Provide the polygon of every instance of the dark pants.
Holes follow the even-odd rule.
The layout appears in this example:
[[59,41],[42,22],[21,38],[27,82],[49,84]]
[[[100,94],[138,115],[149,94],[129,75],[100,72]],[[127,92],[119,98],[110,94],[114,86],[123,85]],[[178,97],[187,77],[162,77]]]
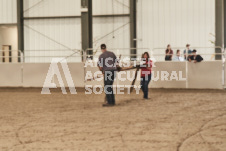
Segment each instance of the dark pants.
[[115,105],[115,98],[113,90],[113,83],[115,78],[115,74],[114,71],[105,71],[104,78],[104,88],[108,104]]
[[141,77],[141,88],[144,94],[144,98],[147,99],[148,97],[148,86],[151,80],[151,76],[153,76],[151,74],[146,77]]
[[165,61],[172,61],[172,56],[170,55],[166,55],[165,57]]

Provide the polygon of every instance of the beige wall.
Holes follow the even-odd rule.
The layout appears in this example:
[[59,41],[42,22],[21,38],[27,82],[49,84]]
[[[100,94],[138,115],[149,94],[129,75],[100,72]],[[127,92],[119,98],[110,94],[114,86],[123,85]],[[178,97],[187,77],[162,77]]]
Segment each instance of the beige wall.
[[0,64],[0,87],[19,87],[23,86],[22,79],[22,64],[12,64],[7,63],[3,64]]
[[[157,62],[153,68],[153,74],[152,81],[150,84],[150,88],[183,88],[206,89],[223,89],[223,81],[222,74],[223,76],[222,67],[222,61],[214,61],[212,62],[204,62],[195,64],[193,63],[188,63],[187,66],[188,71],[186,76],[186,62]],[[0,64],[0,87],[16,87],[20,86],[27,87],[42,87],[49,69],[50,65],[49,63],[41,63],[37,64],[29,63],[24,64]],[[85,71],[90,71],[93,73],[99,69],[96,67],[92,68],[90,67],[84,68],[84,63],[68,63],[68,65],[75,87],[83,87],[86,85],[103,85],[103,81],[84,82],[85,76]],[[169,72],[168,80],[166,81],[161,79],[162,77],[157,81],[153,81],[157,76],[157,71],[161,76],[161,72]],[[173,72],[177,74],[177,78],[180,78],[179,72],[183,72],[181,74],[182,79],[187,77],[187,81],[177,81],[174,79],[170,81],[170,77],[176,77],[171,75]],[[120,81],[117,77],[114,85],[130,85],[132,81]],[[60,71],[65,85],[67,88],[67,83],[63,72],[61,66],[59,66]],[[140,81],[139,80],[140,73],[138,73],[138,77],[135,85],[139,85]],[[59,86],[57,78],[54,78],[54,82]],[[132,75],[135,73],[129,73]],[[123,77],[127,77],[124,74]]]
[[[152,80],[151,85],[150,83],[150,88],[186,88],[186,81],[185,81],[181,78],[186,78],[186,62],[156,62],[155,65],[157,67],[153,67]],[[169,80],[164,80],[164,74],[166,74],[168,73],[169,75],[167,79]],[[172,72],[176,72],[176,76],[178,80],[174,79],[173,80],[174,73]],[[180,75],[181,73],[181,77],[180,79]],[[167,73],[165,73],[166,71]],[[158,75],[159,73],[159,77]]]
[[25,63],[27,64],[23,64],[23,86],[26,87],[43,87],[44,82],[49,69],[50,64],[48,63],[41,63],[37,64]]
[[[84,87],[85,84],[84,79],[85,81],[84,76],[85,78],[84,74],[85,76],[84,71],[84,64],[82,63],[68,63],[68,65],[70,72],[72,76],[73,84],[74,82],[75,87]],[[60,71],[62,75],[63,81],[66,87],[68,87],[68,85],[66,81],[66,79],[63,73],[63,69],[61,68],[60,67]],[[58,88],[59,86],[57,79],[56,77],[54,80],[57,84]]]
[[0,50],[2,49],[2,45],[10,45],[12,46],[12,50],[18,50],[18,40],[17,27],[15,26],[0,26]]
[[[26,87],[43,87],[45,81],[50,65],[49,63],[41,63],[37,64],[29,63],[25,63],[27,64],[23,64],[23,86]],[[83,63],[68,63],[68,65],[70,72],[72,76],[73,81],[75,85],[75,87],[84,87],[84,67]],[[59,69],[64,83],[65,87],[68,87],[64,73],[60,64],[58,64]],[[53,78],[53,82],[56,83],[57,87],[59,87],[60,86],[58,80],[56,76]]]
[[226,63],[225,61],[224,70],[224,88],[226,88]]
[[211,89],[213,88],[218,89],[222,89],[223,87],[223,78],[222,65],[223,67],[222,61],[215,61],[213,62],[204,62],[195,64],[193,63],[188,63],[188,88],[194,88],[207,89]]

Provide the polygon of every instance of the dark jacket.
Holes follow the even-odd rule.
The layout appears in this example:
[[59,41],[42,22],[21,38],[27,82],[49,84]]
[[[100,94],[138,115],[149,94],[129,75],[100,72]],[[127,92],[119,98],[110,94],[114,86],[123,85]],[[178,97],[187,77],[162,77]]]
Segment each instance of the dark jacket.
[[[166,53],[165,57],[165,61],[171,61],[173,56],[173,50],[172,49],[170,50],[166,49],[165,53]],[[169,51],[169,56],[168,54]]]
[[191,61],[192,60],[197,60],[195,61],[199,62],[203,61],[203,58],[199,55],[197,55],[195,59],[194,56],[190,56]]

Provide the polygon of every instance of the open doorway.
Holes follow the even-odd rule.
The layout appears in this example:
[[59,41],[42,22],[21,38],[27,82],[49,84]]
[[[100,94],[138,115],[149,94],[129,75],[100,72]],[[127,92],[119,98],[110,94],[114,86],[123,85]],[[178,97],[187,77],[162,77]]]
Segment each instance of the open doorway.
[[2,46],[2,50],[1,54],[2,58],[1,57],[2,62],[6,62],[7,63],[12,62],[12,50],[11,52],[12,48],[11,50],[12,46],[10,45],[4,45]]
[[20,62],[20,60],[18,58],[18,37],[17,26],[15,25],[0,25],[0,62],[7,63],[11,63]]

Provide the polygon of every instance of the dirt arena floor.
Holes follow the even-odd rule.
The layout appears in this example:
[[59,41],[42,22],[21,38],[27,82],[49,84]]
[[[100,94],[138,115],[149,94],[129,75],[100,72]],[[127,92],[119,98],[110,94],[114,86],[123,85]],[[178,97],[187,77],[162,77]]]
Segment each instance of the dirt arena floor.
[[15,89],[0,89],[0,151],[82,151],[121,151],[126,150],[157,151],[226,151],[226,91],[220,90],[178,90],[156,89],[150,90],[151,100],[146,101],[141,99],[143,95],[129,94],[116,96],[117,102],[117,106],[109,108],[104,108],[101,106],[105,95],[85,95],[83,90],[78,90],[78,95],[64,95],[58,90],[51,90],[53,95],[41,95],[41,89],[25,89],[19,88]]

